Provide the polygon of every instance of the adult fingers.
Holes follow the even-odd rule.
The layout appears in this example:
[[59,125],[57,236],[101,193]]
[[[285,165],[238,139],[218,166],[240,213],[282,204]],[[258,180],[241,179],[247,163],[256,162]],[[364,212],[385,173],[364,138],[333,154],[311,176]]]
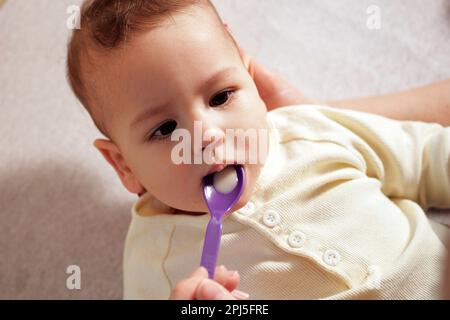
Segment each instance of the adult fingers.
[[195,270],[189,277],[179,282],[172,291],[169,300],[194,300],[196,297],[196,290],[202,280],[206,279],[208,276],[208,272],[204,267],[200,267]]
[[197,288],[196,293],[196,299],[199,300],[237,300],[225,287],[215,281],[208,279],[202,279]]
[[235,290],[238,285],[239,285],[240,277],[238,272],[236,271],[232,271],[228,270],[225,266],[222,265],[216,268],[216,270],[214,280],[223,286],[228,290],[231,291]]

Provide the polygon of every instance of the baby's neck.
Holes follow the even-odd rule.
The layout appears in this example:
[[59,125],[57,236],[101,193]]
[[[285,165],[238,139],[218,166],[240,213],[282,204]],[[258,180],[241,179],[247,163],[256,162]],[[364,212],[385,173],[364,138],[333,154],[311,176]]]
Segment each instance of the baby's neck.
[[173,214],[181,214],[186,215],[197,216],[206,214],[206,212],[195,212],[185,211],[177,209],[173,209]]

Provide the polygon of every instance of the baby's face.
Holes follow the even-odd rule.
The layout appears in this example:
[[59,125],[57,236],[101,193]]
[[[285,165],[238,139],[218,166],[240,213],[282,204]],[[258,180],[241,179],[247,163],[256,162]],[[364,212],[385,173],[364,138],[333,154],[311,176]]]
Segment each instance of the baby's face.
[[[132,176],[139,185],[165,204],[180,210],[194,212],[208,212],[203,200],[201,185],[202,179],[214,166],[203,161],[199,164],[190,163],[176,164],[173,160],[173,148],[181,143],[170,139],[174,129],[185,129],[191,134],[192,142],[190,150],[192,162],[196,154],[202,153],[202,148],[211,143],[206,141],[196,146],[194,142],[194,124],[201,124],[202,130],[212,132],[220,143],[226,143],[226,129],[252,129],[267,134],[266,107],[259,94],[252,78],[243,64],[237,49],[223,33],[220,24],[209,10],[193,6],[185,13],[175,15],[160,28],[136,36],[124,49],[114,53],[103,59],[96,78],[96,99],[100,99],[106,107],[103,113],[112,139],[123,157],[121,179]],[[234,158],[217,156],[214,162],[231,162],[244,164],[247,180],[243,195],[234,208],[238,209],[247,202],[262,168],[265,155],[259,157],[257,164],[246,164],[236,159],[237,152],[243,152],[235,145]],[[250,146],[246,142],[244,150],[248,152]]]

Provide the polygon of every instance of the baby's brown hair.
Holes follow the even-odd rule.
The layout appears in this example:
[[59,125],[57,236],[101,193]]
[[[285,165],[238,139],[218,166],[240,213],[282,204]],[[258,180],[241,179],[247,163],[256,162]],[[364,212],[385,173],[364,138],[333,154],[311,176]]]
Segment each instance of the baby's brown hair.
[[[93,53],[100,54],[106,54],[126,43],[135,35],[145,31],[149,31],[160,26],[163,22],[173,14],[179,12],[193,5],[203,5],[212,9],[220,22],[222,22],[219,15],[210,0],[86,0],[81,7],[80,28],[74,30],[68,45],[67,64],[67,76],[71,87],[76,96],[88,111],[96,126],[106,137],[112,139],[103,122],[103,117],[98,115],[99,110],[95,110],[86,85],[86,74],[94,65],[91,58]],[[228,37],[229,33],[225,32]]]

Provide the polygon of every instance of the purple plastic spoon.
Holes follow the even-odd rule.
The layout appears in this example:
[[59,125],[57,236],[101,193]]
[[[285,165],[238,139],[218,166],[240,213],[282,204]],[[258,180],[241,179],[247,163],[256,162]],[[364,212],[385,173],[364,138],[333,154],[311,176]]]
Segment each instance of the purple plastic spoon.
[[215,172],[204,177],[202,181],[203,196],[211,215],[210,221],[207,226],[201,260],[201,266],[205,267],[208,271],[209,278],[213,280],[215,271],[222,233],[222,222],[223,218],[239,199],[245,186],[245,173],[244,168],[240,165],[234,165],[238,180],[236,185],[232,191],[226,194],[220,192],[214,188],[214,178]]

